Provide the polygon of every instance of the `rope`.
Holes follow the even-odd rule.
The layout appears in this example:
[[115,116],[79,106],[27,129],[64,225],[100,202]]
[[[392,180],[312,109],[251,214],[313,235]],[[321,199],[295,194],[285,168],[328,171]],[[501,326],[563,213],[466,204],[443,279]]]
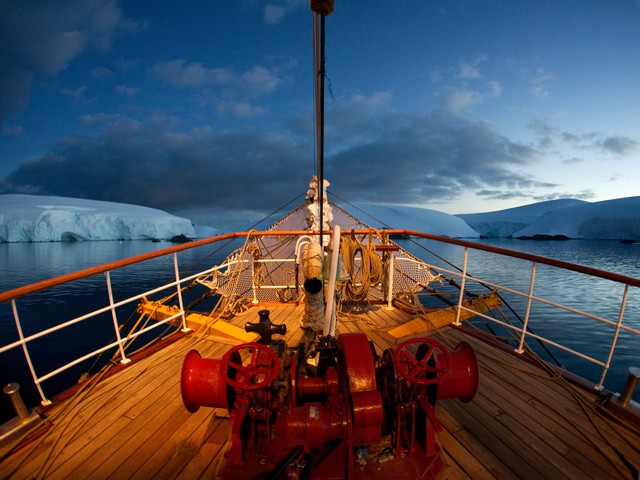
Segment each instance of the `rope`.
[[264,281],[265,277],[263,266],[260,261],[263,257],[259,246],[254,241],[247,246],[247,251],[250,255],[254,257],[255,262],[254,265],[253,280],[256,285],[262,285]]
[[369,257],[370,265],[370,282],[373,286],[381,283],[384,277],[384,271],[382,263],[382,259],[375,249],[375,245],[370,241],[367,245],[367,253]]
[[[384,273],[382,265],[382,261],[375,249],[375,246],[371,240],[366,246],[356,239],[348,236],[343,236],[341,240],[341,250],[346,271],[350,275],[350,279],[347,281],[344,292],[348,299],[357,302],[366,300],[371,285],[377,285],[382,281]],[[359,271],[356,272],[355,264],[355,260],[358,253],[360,253],[361,259]],[[358,283],[358,277],[361,279]]]
[[[365,254],[365,251],[362,244],[356,240],[348,237],[343,237],[341,241],[345,267],[351,278],[347,282],[345,292],[348,298],[356,302],[365,300],[367,296],[369,288],[370,266],[369,256]],[[359,251],[361,255],[360,274],[361,281],[357,283],[357,273],[355,270],[355,258]]]

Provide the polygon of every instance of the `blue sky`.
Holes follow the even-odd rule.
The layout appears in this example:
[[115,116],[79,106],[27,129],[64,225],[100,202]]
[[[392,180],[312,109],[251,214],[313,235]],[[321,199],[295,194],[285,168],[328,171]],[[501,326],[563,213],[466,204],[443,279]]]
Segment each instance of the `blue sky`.
[[[326,173],[332,191],[347,201],[416,205],[451,213],[485,212],[559,198],[574,198],[595,201],[640,195],[640,0],[559,0],[337,1],[335,12],[327,18]],[[313,111],[312,17],[307,0],[211,2],[207,1],[1,0],[0,13],[0,192],[58,195],[142,204],[206,221],[231,209],[272,211],[304,192],[315,167]]]

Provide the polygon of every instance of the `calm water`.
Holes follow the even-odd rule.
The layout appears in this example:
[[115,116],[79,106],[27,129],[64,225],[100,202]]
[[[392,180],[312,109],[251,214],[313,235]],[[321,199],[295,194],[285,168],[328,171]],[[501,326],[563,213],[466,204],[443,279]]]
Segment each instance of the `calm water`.
[[[31,283],[128,257],[173,246],[169,243],[155,243],[148,241],[45,243],[0,244],[0,292]],[[41,331],[58,323],[60,318],[66,321],[108,304],[108,292],[104,274],[99,275],[17,300],[22,329],[25,336]],[[75,358],[88,354],[113,341],[114,329],[111,314],[107,313],[68,328],[61,333],[50,334],[46,341],[35,340],[28,345],[37,371],[41,375],[64,365]],[[136,265],[111,273],[114,298],[116,302],[133,294],[152,289],[174,280],[172,255],[149,262],[143,266]],[[41,400],[34,386],[21,349],[14,350],[0,355],[0,385],[18,381],[27,406],[35,405]],[[178,255],[181,273],[196,267],[195,273],[220,262],[231,249],[240,246],[237,241],[222,252],[216,252],[220,245],[202,247]],[[76,382],[80,375],[92,368],[92,359],[42,383],[46,395],[51,396]],[[11,304],[0,304],[0,337],[3,345],[18,339]],[[119,309],[118,314],[119,324],[136,321],[139,315],[132,315],[133,305]],[[1,394],[0,403],[0,423],[13,415],[9,401]],[[103,365],[106,359],[100,359]]]
[[[615,322],[619,317],[624,288],[616,283],[537,264],[534,295]],[[527,241],[504,239],[480,240],[486,244],[530,253],[583,265],[633,277],[640,278],[640,244],[625,245],[615,241]],[[565,310],[534,303],[530,316],[529,329],[537,334],[605,363],[615,333],[614,328]],[[528,292],[531,273],[531,263],[516,259],[499,258],[487,253],[471,251],[469,256],[468,273],[492,283]],[[622,331],[616,346],[614,362],[605,379],[605,387],[620,392],[627,377],[628,367],[640,367],[640,337]],[[549,348],[560,365],[595,383],[600,381],[602,367],[560,350]],[[626,325],[640,330],[640,289],[630,288],[623,318]],[[462,267],[463,248],[423,241],[421,245],[436,254]],[[526,309],[526,298],[501,292],[503,299],[524,319]],[[409,249],[434,265],[453,270],[441,260],[424,255],[424,249],[414,246]],[[466,287],[478,295],[491,291],[471,281]],[[546,359],[551,359],[532,339],[528,343]],[[512,323],[519,324],[519,320],[513,316],[506,306],[501,309],[512,319]],[[640,389],[637,389],[633,399],[640,402]]]
[[[169,247],[169,243],[154,243],[146,241],[96,242],[0,244],[0,291],[138,254]],[[640,244],[624,245],[614,241],[574,241],[546,242],[494,239],[481,241],[489,244],[555,258],[635,277],[640,276]],[[622,287],[611,283],[538,266],[534,294],[615,321],[619,315]],[[77,312],[66,311],[63,318],[71,318],[86,312],[86,304],[106,305],[108,299],[104,275],[98,275],[77,284],[59,287],[46,293],[17,301],[25,336],[51,325],[53,316],[52,308],[68,308],[70,297],[79,305]],[[534,331],[604,362],[613,334],[613,328],[602,328],[593,321],[586,321],[562,310],[549,315],[533,309],[532,319],[542,316],[545,320],[532,320],[531,327]],[[114,331],[110,314],[84,323],[69,334],[53,336],[54,343],[34,341],[31,347],[33,357],[54,354],[60,365],[35,366],[40,371],[49,371],[65,363],[70,351],[81,354],[88,353],[111,340]],[[483,252],[471,252],[468,272],[497,284],[513,286],[527,292],[531,266],[523,261],[506,259],[499,262]],[[172,257],[152,262],[143,268],[136,266],[112,274],[115,299],[124,298],[129,292],[152,288],[172,279]],[[620,392],[630,366],[640,366],[640,339],[623,334],[616,349],[616,366],[608,373],[605,383],[609,389]],[[21,383],[27,405],[34,405],[39,399],[35,389],[29,386],[30,375],[23,365],[23,357],[20,351],[0,355],[0,380],[2,385],[14,381]],[[423,249],[404,241],[402,245],[433,264],[452,269],[434,255],[441,256],[457,265],[462,266],[462,248],[425,242],[420,244],[435,255],[425,254]],[[235,244],[219,252],[217,246],[208,246],[178,255],[181,272],[206,258],[194,272],[219,262]],[[599,381],[602,368],[562,352],[553,351],[560,363],[593,382]],[[4,344],[17,338],[10,305],[0,305],[0,335]],[[626,323],[640,329],[640,291],[631,288],[624,318]],[[44,381],[45,392],[50,395],[58,390],[56,383],[74,382],[92,363],[88,362],[55,379]],[[524,299],[505,293],[505,298],[514,309],[524,312]],[[8,400],[3,398],[0,402],[0,422],[10,415]],[[467,284],[476,293],[490,293],[481,286]],[[128,314],[119,312],[121,322]],[[633,397],[640,402],[640,390]],[[43,306],[43,296],[47,302],[47,311]]]

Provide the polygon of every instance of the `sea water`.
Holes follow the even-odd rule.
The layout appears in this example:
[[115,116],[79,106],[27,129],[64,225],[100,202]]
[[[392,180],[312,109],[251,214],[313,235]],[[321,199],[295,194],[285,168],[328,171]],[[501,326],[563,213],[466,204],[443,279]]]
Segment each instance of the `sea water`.
[[[537,263],[535,269],[533,296],[564,305],[570,308],[615,323],[622,317],[624,325],[640,331],[640,288],[629,287],[623,312],[624,285],[610,281]],[[575,240],[550,241],[503,239],[481,239],[477,243],[519,251],[590,267],[640,279],[640,244],[628,244],[617,241]],[[616,331],[615,325],[607,325],[574,312],[533,301],[527,329],[537,335],[603,363],[607,362]],[[520,259],[500,257],[493,254],[469,249],[468,274],[497,285],[514,289],[528,295],[532,274],[532,263]],[[640,367],[640,336],[621,331],[616,340],[615,354],[603,384],[612,392],[620,392],[623,388],[630,367]],[[527,343],[546,360],[556,363],[595,384],[600,383],[603,367],[581,357],[528,337]],[[403,246],[429,263],[450,271],[455,269],[444,260],[450,261],[461,269],[463,262],[463,247],[420,240],[416,246]],[[497,318],[503,321],[502,313],[509,317],[512,324],[521,327],[526,315],[527,298],[500,290],[500,295],[505,301]],[[492,289],[468,280],[464,288],[476,294],[489,294]],[[640,402],[640,387],[632,397]],[[474,324],[484,323],[476,318]],[[501,331],[489,322],[495,331]],[[511,313],[511,309],[517,312],[517,316]],[[506,330],[500,333],[506,337]]]
[[[86,268],[171,246],[171,244],[146,241],[106,241],[98,242],[0,243],[0,292]],[[615,241],[529,241],[505,239],[482,239],[480,243],[516,250],[579,264],[637,278],[640,274],[640,244],[625,244]],[[623,290],[621,286],[582,275],[537,265],[534,294],[613,321],[619,318]],[[105,275],[97,275],[86,280],[38,294],[18,301],[25,336],[53,325],[57,316],[68,319],[86,312],[91,305],[107,305],[107,294]],[[551,339],[601,361],[606,361],[614,329],[602,327],[593,321],[586,321],[568,312],[555,310],[551,318],[534,310],[531,316],[545,321],[532,321],[530,327],[535,333]],[[108,316],[70,334],[56,334],[52,342],[33,342],[30,349],[35,358],[39,352],[55,353],[61,358],[61,363],[107,343],[113,334],[113,326]],[[527,293],[531,274],[531,264],[513,259],[499,259],[486,253],[472,251],[469,258],[469,273],[478,277],[487,278],[493,283],[517,288]],[[114,272],[114,295],[117,299],[173,280],[173,258],[169,256],[141,266],[129,267],[121,273]],[[629,367],[640,367],[640,337],[623,333],[618,340],[615,363],[605,379],[605,385],[611,390],[621,392]],[[21,382],[28,407],[36,404],[39,398],[33,386],[20,349],[14,349],[11,354],[0,354],[0,380],[3,385],[10,382]],[[462,268],[462,248],[422,241],[417,245],[401,240],[403,246],[429,262],[447,269],[454,269],[443,258]],[[233,246],[220,250],[216,244],[179,254],[180,271],[193,268],[194,273],[220,262]],[[561,351],[553,351],[554,355],[562,365],[595,383],[599,381],[603,368]],[[3,345],[18,338],[10,304],[2,304],[0,308],[0,337]],[[640,329],[640,289],[631,288],[623,319],[626,324]],[[48,392],[57,393],[57,383],[72,382],[79,369],[73,370],[42,384]],[[0,423],[12,415],[8,400],[3,398],[0,402]],[[505,295],[509,303],[521,311],[526,298]],[[69,308],[71,296],[78,311],[53,312],[49,309]],[[479,286],[469,282],[475,293],[490,293]],[[640,402],[640,388],[633,397]]]

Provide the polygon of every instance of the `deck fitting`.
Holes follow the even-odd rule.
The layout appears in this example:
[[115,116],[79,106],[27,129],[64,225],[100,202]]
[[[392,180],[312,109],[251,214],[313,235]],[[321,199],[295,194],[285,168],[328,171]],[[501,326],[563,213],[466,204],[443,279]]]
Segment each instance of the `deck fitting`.
[[623,391],[620,395],[619,403],[624,407],[627,407],[628,404],[640,378],[640,368],[636,367],[630,367],[628,370],[628,376]]
[[19,392],[20,386],[18,383],[9,383],[3,388],[3,392],[8,396],[13,406],[17,416],[0,425],[0,445],[4,445],[17,436],[24,433],[41,420],[39,414],[34,411],[29,412]]

